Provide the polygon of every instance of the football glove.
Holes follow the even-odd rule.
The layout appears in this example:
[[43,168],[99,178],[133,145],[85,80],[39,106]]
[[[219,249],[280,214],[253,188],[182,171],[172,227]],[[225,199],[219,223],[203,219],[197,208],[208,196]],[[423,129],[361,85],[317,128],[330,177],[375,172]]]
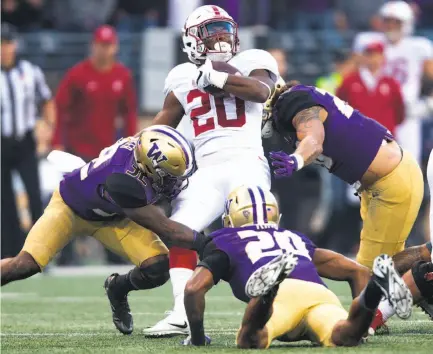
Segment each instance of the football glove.
[[228,73],[221,72],[214,70],[212,64],[211,60],[206,59],[205,63],[197,69],[196,77],[195,79],[195,83],[198,89],[203,90],[209,86],[214,86],[222,90],[228,78]]

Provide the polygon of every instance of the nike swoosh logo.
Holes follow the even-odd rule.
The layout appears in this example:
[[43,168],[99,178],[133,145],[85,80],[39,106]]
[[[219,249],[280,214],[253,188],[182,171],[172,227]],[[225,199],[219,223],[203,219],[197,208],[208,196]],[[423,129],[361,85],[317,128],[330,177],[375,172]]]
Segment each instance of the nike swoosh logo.
[[175,327],[181,328],[182,329],[186,329],[188,326],[187,322],[183,322],[185,323],[182,325],[178,324],[174,324],[170,323],[168,324],[171,325]]

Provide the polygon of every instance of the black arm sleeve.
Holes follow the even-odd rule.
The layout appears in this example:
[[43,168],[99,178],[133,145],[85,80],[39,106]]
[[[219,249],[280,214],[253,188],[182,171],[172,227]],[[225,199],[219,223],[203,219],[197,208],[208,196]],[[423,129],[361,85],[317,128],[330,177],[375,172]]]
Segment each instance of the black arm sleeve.
[[138,180],[131,176],[125,174],[119,173],[113,173],[107,177],[104,187],[105,192],[108,193],[109,197],[119,206],[123,208],[136,208],[143,207],[147,205],[147,198],[144,189],[142,185]]
[[215,286],[222,279],[226,279],[230,271],[230,262],[229,258],[226,253],[216,248],[213,242],[208,242],[203,253],[203,259],[198,263],[197,267],[203,267],[207,269],[212,273]]
[[274,118],[277,130],[283,132],[294,132],[296,131],[292,123],[293,118],[301,111],[319,105],[311,96],[307,91],[289,91],[281,95],[281,96],[277,101],[274,110]]

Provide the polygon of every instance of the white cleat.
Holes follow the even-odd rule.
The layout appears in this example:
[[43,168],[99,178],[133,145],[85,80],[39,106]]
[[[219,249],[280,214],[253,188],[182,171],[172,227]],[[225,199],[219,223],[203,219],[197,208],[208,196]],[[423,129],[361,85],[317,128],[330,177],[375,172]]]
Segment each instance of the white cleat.
[[376,257],[373,266],[373,272],[376,284],[380,287],[384,295],[396,312],[397,316],[403,319],[409,318],[412,312],[413,299],[409,289],[403,280],[395,269],[393,259],[385,254]]
[[175,312],[171,311],[167,311],[166,313],[168,316],[163,319],[156,324],[152,327],[146,328],[143,330],[143,334],[147,337],[155,337],[153,338],[162,337],[171,337],[181,335],[189,335],[189,327],[187,319],[185,314],[179,314]]
[[250,277],[247,282],[245,289],[246,294],[251,298],[265,295],[273,288],[284,280],[293,270],[296,267],[298,260],[297,256],[290,252],[281,255],[256,270]]

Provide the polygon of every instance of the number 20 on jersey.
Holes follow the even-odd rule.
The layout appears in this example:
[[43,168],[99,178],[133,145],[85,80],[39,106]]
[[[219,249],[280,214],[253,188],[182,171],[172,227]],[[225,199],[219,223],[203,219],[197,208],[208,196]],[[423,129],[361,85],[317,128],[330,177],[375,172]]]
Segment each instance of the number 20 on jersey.
[[[224,128],[237,128],[241,127],[246,123],[245,102],[238,98],[230,98],[230,99],[236,107],[236,115],[235,119],[228,119],[227,116],[225,103],[225,99],[221,97],[216,97],[197,89],[189,92],[187,96],[187,103],[189,104],[196,100],[201,100],[201,106],[192,109],[190,115],[193,122],[194,132],[195,136],[197,136],[208,131],[213,130],[218,126]],[[202,117],[209,114],[211,111],[213,115],[210,117],[206,118]],[[214,108],[212,107],[212,100]]]

